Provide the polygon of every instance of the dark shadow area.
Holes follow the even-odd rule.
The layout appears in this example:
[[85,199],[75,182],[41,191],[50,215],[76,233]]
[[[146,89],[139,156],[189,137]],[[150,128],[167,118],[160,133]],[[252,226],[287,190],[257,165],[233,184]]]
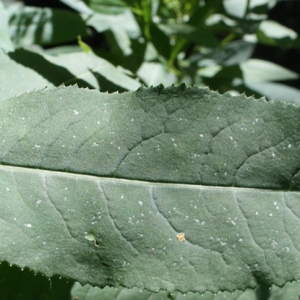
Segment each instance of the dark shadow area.
[[259,285],[255,292],[256,294],[257,300],[265,300],[269,299],[270,295],[270,287],[268,286],[263,285]]
[[101,92],[105,92],[112,93],[117,91],[120,93],[127,91],[127,90],[119,86],[108,80],[103,76],[96,72],[94,72],[91,70],[89,70],[96,78],[98,82],[100,87],[99,89]]
[[205,78],[204,83],[210,87],[210,89],[219,91],[220,93],[224,93],[231,89],[232,83],[235,78],[243,78],[243,74],[239,66],[240,65],[233,65],[231,66],[227,66],[223,68],[217,73],[216,73],[214,77],[210,78]]
[[142,43],[141,43],[136,39],[132,39],[131,42],[131,47],[133,51],[130,55],[124,58],[121,64],[124,68],[129,70],[134,73],[136,73],[144,61],[144,59],[146,51],[146,46],[147,46],[146,42]]
[[35,274],[27,269],[27,268],[22,271],[19,267],[15,266],[10,267],[7,263],[1,263],[0,268],[0,295],[1,300],[33,299],[36,300],[61,300],[70,299],[70,292],[74,282],[69,280],[69,282],[65,279],[60,279],[56,276],[52,277],[50,280],[46,277],[39,274]]
[[68,10],[73,11],[70,7],[64,4],[58,0],[42,0],[44,1],[38,0],[25,0],[23,1],[25,5],[39,7],[44,7],[59,8]]

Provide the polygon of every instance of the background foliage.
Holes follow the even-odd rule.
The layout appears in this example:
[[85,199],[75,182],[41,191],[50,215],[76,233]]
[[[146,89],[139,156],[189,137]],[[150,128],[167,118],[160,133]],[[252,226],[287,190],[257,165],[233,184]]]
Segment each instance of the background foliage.
[[[141,84],[148,86],[162,84],[166,86],[183,82],[192,85],[207,86],[222,93],[229,91],[264,96],[274,100],[299,101],[299,73],[299,36],[295,30],[299,30],[299,22],[296,13],[299,3],[292,1],[261,0],[257,1],[243,0],[191,0],[187,1],[171,0],[144,0],[134,1],[116,0],[112,1],[100,0],[73,1],[69,0],[53,1],[27,1],[24,6],[9,0],[7,8],[1,8],[2,21],[0,43],[12,61],[29,68],[31,76],[39,77],[40,81],[35,83],[30,78],[24,85],[24,91],[30,88],[40,88],[46,85],[77,84],[81,87],[97,88],[103,91],[114,92],[135,89]],[[268,17],[268,13],[281,16],[280,11],[290,8],[290,15],[284,17],[285,23],[293,25],[294,30]],[[82,50],[87,51],[92,50],[95,55],[83,59]],[[77,36],[81,36],[82,41],[78,45]],[[91,48],[83,48],[86,42]],[[278,65],[276,61],[287,66]],[[291,13],[292,8],[295,14]]]
[[[297,1],[247,0],[191,0],[187,1],[173,0],[94,0],[78,1],[70,0],[52,1],[26,1],[22,3],[14,1],[0,1],[0,92],[0,99],[4,99],[47,86],[72,85],[76,83],[80,87],[94,88],[109,92],[135,90],[142,84],[148,86],[161,84],[168,85],[185,82],[189,85],[207,86],[222,93],[228,91],[234,94],[244,92],[248,95],[265,96],[269,99],[300,103],[299,68],[300,55],[299,22],[291,15],[282,14],[293,29],[269,17],[277,14],[274,12],[294,7],[293,11],[297,13]],[[36,299],[58,299],[55,288],[47,289],[48,279],[37,277],[41,284],[24,283],[23,280],[33,280],[28,274],[18,275],[20,270],[2,265],[1,270],[3,277],[1,291],[6,288],[9,276],[21,276],[20,286],[38,286],[40,293]],[[274,287],[271,292],[267,289],[252,291],[231,293],[206,294],[207,299],[243,299],[251,299],[271,297],[284,291]],[[87,294],[100,293],[87,286],[82,291],[77,283],[72,290],[73,297],[83,293],[87,299],[95,299]],[[109,299],[129,292],[107,288],[101,291]],[[6,299],[31,299],[26,289],[14,296],[8,295]],[[57,284],[60,295],[66,295],[73,283]],[[180,300],[181,294],[158,295],[152,297],[167,297]],[[128,296],[141,300],[141,292],[132,290],[139,296]],[[293,285],[293,296],[299,294]],[[187,295],[195,300],[199,295]],[[145,291],[145,300],[151,294]]]

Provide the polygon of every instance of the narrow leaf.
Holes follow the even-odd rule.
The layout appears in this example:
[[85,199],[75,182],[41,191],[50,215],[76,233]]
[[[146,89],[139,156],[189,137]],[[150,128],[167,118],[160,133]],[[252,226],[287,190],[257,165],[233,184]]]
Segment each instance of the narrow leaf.
[[278,65],[271,62],[266,61],[258,59],[250,59],[240,65],[243,72],[245,80],[254,82],[269,81],[290,80],[299,78],[299,74],[296,73]]

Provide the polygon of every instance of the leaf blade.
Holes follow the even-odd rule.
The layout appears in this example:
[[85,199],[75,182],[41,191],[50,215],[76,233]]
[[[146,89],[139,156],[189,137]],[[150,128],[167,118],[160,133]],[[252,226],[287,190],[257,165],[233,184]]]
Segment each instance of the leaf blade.
[[1,136],[5,142],[0,149],[0,161],[5,164],[96,175],[101,176],[153,181],[224,186],[237,186],[278,189],[300,189],[299,174],[299,107],[291,104],[267,102],[263,99],[254,100],[243,95],[238,96],[222,95],[205,89],[182,87],[140,89],[136,92],[110,95],[71,87],[54,89],[49,89],[2,102],[3,108],[0,114],[2,124],[6,124],[7,128]]
[[[283,103],[275,103],[240,96],[220,95],[207,89],[175,87],[165,89],[161,86],[120,94],[100,94],[96,91],[83,90],[75,87],[48,89],[1,101],[0,120],[1,132],[0,199],[1,203],[0,220],[1,239],[6,242],[0,243],[0,259],[41,272],[48,276],[56,274],[101,287],[107,285],[145,288],[153,291],[164,290],[168,291],[197,292],[244,289],[248,287],[254,288],[257,284],[282,286],[286,281],[299,279],[300,269],[297,265],[300,241],[295,229],[299,224],[299,106]],[[215,173],[215,166],[224,166],[224,160],[238,174],[245,167],[245,172],[225,184]],[[195,149],[201,150],[205,168],[200,169],[201,181],[194,181],[194,170],[202,164],[194,158]],[[254,155],[245,156],[253,149],[263,154],[253,163]],[[239,158],[242,162],[237,169],[234,164]],[[205,146],[199,142],[207,138]],[[149,142],[154,142],[154,147],[149,147]],[[279,160],[273,160],[273,152]],[[254,129],[260,134],[252,135]]]
[[[103,179],[94,177],[12,167],[1,166],[0,190],[3,198],[1,214],[2,240],[6,241],[0,245],[1,259],[51,276],[55,273],[86,283],[101,286],[108,285],[145,288],[154,291],[160,290],[188,292],[197,292],[244,289],[248,287],[254,288],[258,283],[282,285],[287,281],[299,278],[300,274],[297,263],[300,241],[293,228],[298,225],[300,213],[298,205],[299,193],[235,188],[220,188],[171,184],[159,184],[113,179]],[[86,233],[93,233],[98,243],[86,239]],[[178,240],[177,235],[181,232],[185,233],[186,241]],[[276,265],[286,263],[286,268],[276,269]],[[15,251],[7,251],[8,246]],[[274,238],[274,231],[278,232]]]

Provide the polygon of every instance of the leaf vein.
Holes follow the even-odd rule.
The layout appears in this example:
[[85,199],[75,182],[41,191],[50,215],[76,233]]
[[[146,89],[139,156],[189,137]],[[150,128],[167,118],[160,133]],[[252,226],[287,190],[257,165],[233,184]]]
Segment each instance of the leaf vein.
[[105,200],[107,211],[109,218],[111,221],[111,223],[116,230],[116,232],[118,232],[123,240],[130,245],[133,250],[134,250],[135,254],[140,254],[138,250],[123,234],[121,230],[119,229],[112,216],[110,212],[110,210],[108,206],[109,200],[102,187],[101,186],[99,181],[97,182],[97,186],[100,196]]

